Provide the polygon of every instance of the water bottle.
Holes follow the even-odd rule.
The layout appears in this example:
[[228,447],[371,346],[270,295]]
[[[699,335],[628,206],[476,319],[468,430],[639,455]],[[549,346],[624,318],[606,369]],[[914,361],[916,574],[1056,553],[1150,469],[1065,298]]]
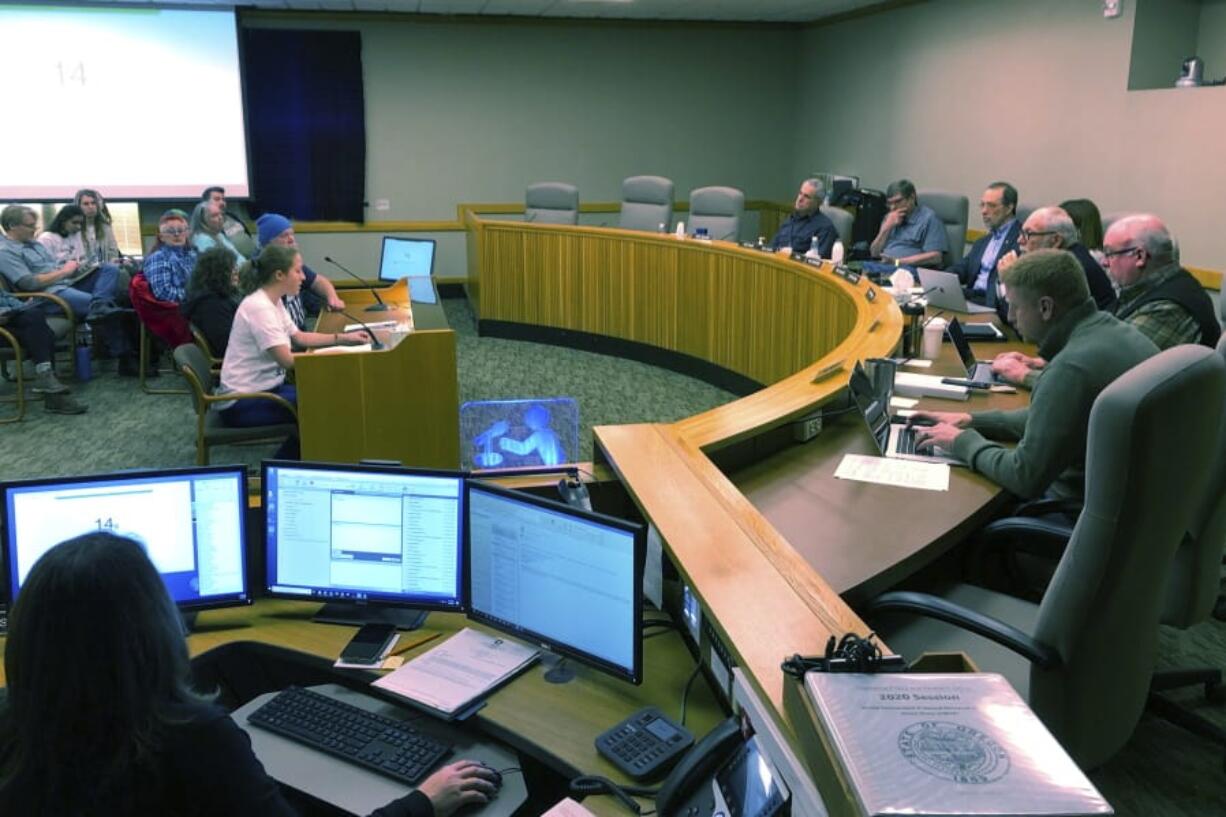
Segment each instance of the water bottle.
[[841,240],[836,240],[833,246],[832,251],[831,260],[833,264],[838,265],[842,263],[845,256],[845,249]]
[[821,258],[818,238],[814,236],[811,241],[811,245],[809,249],[805,254],[805,259],[818,260]]
[[92,378],[91,355],[91,346],[92,334],[88,331],[88,327],[82,327],[77,336],[77,345],[74,351],[75,357],[75,370],[76,378],[82,382],[87,382]]

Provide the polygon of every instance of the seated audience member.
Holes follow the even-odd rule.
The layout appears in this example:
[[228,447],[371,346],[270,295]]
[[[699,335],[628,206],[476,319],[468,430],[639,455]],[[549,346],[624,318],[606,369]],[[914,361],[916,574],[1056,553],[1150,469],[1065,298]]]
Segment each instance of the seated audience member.
[[90,257],[83,244],[82,231],[84,224],[84,215],[80,207],[70,204],[61,208],[43,233],[38,236],[38,241],[49,251],[56,263],[61,265],[71,260],[77,262],[79,271],[98,266],[98,262]]
[[[21,205],[9,205],[0,212],[0,227],[6,236],[0,240],[0,270],[13,288],[23,291],[43,291],[55,294],[64,299],[78,318],[94,319],[112,314],[120,310],[114,301],[117,281],[117,269],[110,265],[101,266],[79,280],[74,280],[79,273],[79,263],[71,260],[58,264],[44,245],[34,240],[38,217],[31,208]],[[41,309],[59,309],[48,301]]]
[[987,234],[976,240],[962,259],[949,267],[950,271],[958,274],[967,298],[977,303],[993,306],[1004,306],[998,303],[998,258],[1017,250],[1021,226],[1016,217],[1018,193],[1010,183],[998,181],[990,184],[981,196],[979,209]]
[[[300,296],[286,297],[285,302],[287,310],[299,329],[306,329],[308,311],[304,303],[307,297],[307,293],[311,293],[323,302],[325,308],[338,312],[345,308],[345,303],[339,297],[331,281],[325,276],[319,275],[304,264],[303,270],[305,277],[304,288],[305,292]],[[267,213],[257,218],[257,237],[258,245],[261,250],[266,246],[277,245],[298,249],[292,224],[285,216],[273,213]]]
[[[189,281],[186,294],[180,306],[180,313],[203,334],[213,354],[224,358],[239,301],[238,279],[239,273],[229,252],[218,246],[199,255]],[[244,262],[248,267],[252,262]]]
[[[1035,386],[1029,407],[1011,411],[986,411],[971,413],[919,411],[915,417],[937,421],[935,426],[916,428],[918,445],[936,445],[951,451],[973,470],[983,474],[1023,500],[1044,496],[1081,501],[1084,497],[1084,469],[1089,417],[1096,396],[1121,374],[1157,352],[1157,347],[1136,329],[1096,307],[1077,259],[1065,250],[1036,250],[1028,252],[1002,273],[1008,299],[1010,319],[1027,341],[1038,344],[1040,355],[1050,363]],[[1016,448],[1005,447],[1001,442],[1017,442]]]
[[222,246],[232,253],[237,264],[247,260],[239,251],[223,231],[224,221],[224,213],[217,201],[203,202],[196,205],[189,224],[192,245],[199,252],[203,252],[214,246]]
[[85,218],[82,233],[82,240],[87,256],[101,264],[118,264],[122,266],[132,266],[132,259],[126,258],[119,249],[112,225],[112,217],[105,201],[98,191],[90,189],[82,189],[75,194],[73,203],[81,208]]
[[[160,814],[289,817],[297,813],[253,753],[249,737],[213,698],[192,688],[192,669],[179,615],[142,543],[107,532],[91,532],[54,546],[34,563],[11,610],[5,655],[6,698],[0,708],[0,814],[13,815],[149,815]],[[486,803],[498,791],[493,770],[463,759],[436,770],[415,791],[373,812],[381,817],[447,817],[463,807]]]
[[255,240],[247,224],[231,212],[227,204],[225,187],[211,186],[202,191],[201,199],[204,203],[215,202],[220,208],[223,214],[223,226],[222,231],[242,254],[249,257],[253,256],[257,250]]
[[1116,303],[1116,293],[1107,275],[1082,243],[1078,229],[1066,212],[1059,207],[1050,206],[1037,209],[1027,218],[1019,236],[1017,252],[1003,255],[997,263],[1001,272],[1017,259],[1018,254],[1039,249],[1064,249],[1073,254],[1083,269],[1092,297],[1100,309],[1111,310]]
[[74,400],[68,393],[69,389],[59,381],[54,372],[52,363],[55,341],[54,332],[48,325],[44,313],[33,307],[29,300],[18,299],[0,289],[0,327],[13,335],[21,345],[24,354],[35,363],[35,380],[32,386],[33,393],[44,395],[44,410],[50,413],[67,414],[79,414],[87,411],[87,406]]
[[1110,275],[1122,287],[1115,314],[1141,331],[1161,349],[1185,343],[1200,343],[1213,348],[1219,340],[1221,329],[1211,299],[1197,280],[1180,266],[1177,248],[1166,226],[1158,217],[1150,214],[1135,214],[1116,220],[1108,230],[1103,246]]
[[1105,270],[1106,266],[1106,260],[1102,252],[1104,233],[1100,211],[1092,200],[1086,199],[1071,199],[1060,203],[1060,208],[1064,210],[1073,221],[1079,232],[1080,241],[1089,251],[1094,260]]
[[796,197],[792,215],[782,223],[771,242],[771,249],[781,253],[805,253],[811,248],[813,238],[817,238],[819,251],[822,258],[830,258],[834,244],[838,238],[836,229],[830,219],[819,211],[825,196],[824,184],[820,179],[812,178],[803,182]]
[[158,300],[177,303],[183,300],[192,270],[196,263],[198,252],[190,245],[187,214],[178,209],[169,209],[162,214],[159,220],[157,241],[144,261],[143,271],[149,283],[152,294]]
[[[283,296],[297,294],[304,280],[301,255],[295,248],[273,245],[263,249],[257,257],[251,279],[254,290],[242,300],[236,312],[221,370],[221,393],[271,391],[296,406],[296,388],[286,383],[286,372],[294,367],[293,345],[302,348],[363,344],[370,341],[365,331],[331,334],[300,331],[293,322],[282,303]],[[293,417],[286,409],[268,400],[240,400],[217,404],[226,425],[240,427],[293,422]],[[292,436],[278,452],[278,458],[297,458],[298,440]]]
[[890,184],[886,191],[888,212],[870,246],[870,254],[888,264],[937,268],[943,267],[945,255],[949,250],[945,225],[931,208],[918,204],[916,189],[911,181],[903,179]]

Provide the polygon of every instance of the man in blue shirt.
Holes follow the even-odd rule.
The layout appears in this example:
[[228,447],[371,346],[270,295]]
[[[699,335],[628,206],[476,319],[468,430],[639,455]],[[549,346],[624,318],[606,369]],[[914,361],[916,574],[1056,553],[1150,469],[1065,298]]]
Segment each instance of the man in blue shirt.
[[45,315],[29,301],[20,299],[0,290],[0,327],[13,335],[35,367],[35,378],[32,388],[33,393],[44,395],[44,408],[48,413],[69,414],[81,414],[87,410],[87,406],[73,399],[68,393],[69,389],[58,380],[54,372],[52,360],[55,342],[54,331],[48,326]]
[[813,238],[817,238],[819,251],[822,258],[830,259],[834,243],[837,239],[837,232],[831,220],[819,211],[825,196],[824,185],[820,179],[812,178],[803,182],[795,200],[793,214],[783,222],[771,242],[771,249],[781,253],[804,253],[811,249]]
[[982,195],[979,205],[981,215],[987,234],[976,241],[961,260],[950,266],[949,271],[958,274],[968,299],[989,306],[997,306],[1000,300],[998,289],[998,260],[1007,254],[1016,251],[1021,225],[1016,216],[1018,196],[1016,189],[1008,182],[992,182]]
[[869,247],[871,255],[899,266],[941,268],[944,264],[944,257],[949,248],[944,224],[932,209],[918,204],[916,189],[911,181],[904,179],[889,184],[886,191],[886,201],[889,211],[883,220],[878,234]]

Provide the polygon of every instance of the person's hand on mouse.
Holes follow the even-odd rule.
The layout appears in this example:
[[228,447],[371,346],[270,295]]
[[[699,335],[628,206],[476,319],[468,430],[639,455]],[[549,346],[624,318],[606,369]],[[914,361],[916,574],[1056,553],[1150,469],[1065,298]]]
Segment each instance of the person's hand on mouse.
[[500,776],[497,771],[478,762],[470,760],[461,760],[438,769],[424,780],[417,788],[431,800],[436,817],[448,817],[464,806],[484,804],[490,801],[499,788]]

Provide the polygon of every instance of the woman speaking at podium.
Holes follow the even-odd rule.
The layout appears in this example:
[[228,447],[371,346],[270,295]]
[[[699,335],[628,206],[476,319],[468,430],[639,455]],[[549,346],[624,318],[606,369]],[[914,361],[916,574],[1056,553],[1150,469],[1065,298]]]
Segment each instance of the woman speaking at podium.
[[[337,345],[355,345],[371,342],[366,332],[324,333],[300,331],[282,303],[282,296],[297,295],[305,279],[301,255],[296,248],[270,244],[256,257],[248,286],[254,290],[242,300],[236,312],[222,366],[220,394],[270,392],[297,406],[296,387],[285,382],[287,371],[295,366],[291,347],[316,348]],[[223,422],[230,427],[246,427],[296,422],[293,415],[283,406],[271,400],[237,400],[217,405]],[[288,438],[274,456],[279,459],[297,459],[299,455],[298,437]]]
[[[4,659],[8,686],[0,708],[0,815],[80,815],[136,817],[155,814],[290,817],[297,813],[252,752],[250,740],[224,709],[192,689],[188,653],[179,615],[158,573],[139,542],[105,532],[93,532],[54,546],[34,564],[12,609]],[[486,803],[497,793],[496,773],[470,760],[460,760],[437,770],[420,784],[419,789],[376,810],[371,817],[447,817],[462,807]]]

